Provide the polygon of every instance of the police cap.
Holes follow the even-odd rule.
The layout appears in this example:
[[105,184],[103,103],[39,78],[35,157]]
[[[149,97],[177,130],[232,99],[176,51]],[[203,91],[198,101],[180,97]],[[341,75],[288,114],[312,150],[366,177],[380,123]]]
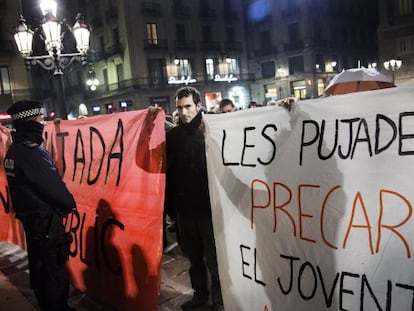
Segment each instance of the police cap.
[[43,104],[41,102],[32,100],[24,100],[16,102],[13,105],[8,108],[7,113],[11,116],[13,121],[16,121],[24,119],[30,117],[39,115],[44,114],[43,108]]

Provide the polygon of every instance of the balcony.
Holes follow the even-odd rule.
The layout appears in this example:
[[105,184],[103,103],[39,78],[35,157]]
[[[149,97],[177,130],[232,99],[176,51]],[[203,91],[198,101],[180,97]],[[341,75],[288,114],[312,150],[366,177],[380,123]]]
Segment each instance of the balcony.
[[239,51],[237,52],[243,51],[243,43],[239,41],[230,41],[225,43],[225,49],[227,52],[232,51]]
[[254,55],[259,57],[262,56],[275,55],[278,53],[278,49],[277,46],[265,45],[254,51]]
[[96,50],[94,56],[94,61],[96,62],[102,60],[104,60],[112,56],[117,55],[121,55],[122,57],[123,51],[120,44],[119,43],[102,50]]
[[160,3],[147,2],[143,2],[142,4],[141,2],[141,7],[142,15],[149,17],[160,17],[162,16],[161,5]]
[[172,13],[175,18],[186,18],[191,17],[191,12],[190,7],[186,6],[181,6],[183,5],[177,6],[178,5],[173,5],[172,9]]
[[284,44],[284,50],[286,51],[303,50],[304,48],[304,44],[302,40],[300,40],[296,41],[287,43]]
[[153,39],[144,39],[144,49],[146,50],[159,51],[163,51],[168,49],[168,44],[167,40]]
[[219,51],[220,49],[220,42],[216,41],[202,41],[201,44],[201,48],[202,50],[215,51]]
[[268,15],[263,18],[263,19],[251,22],[251,27],[255,28],[259,28],[263,29],[264,28],[268,28],[272,27],[272,16],[270,15]]
[[291,6],[293,7],[289,7],[282,11],[282,16],[285,18],[299,18],[301,16],[301,12],[299,7],[295,6]]
[[240,18],[239,17],[239,13],[233,10],[229,9],[225,11],[223,15],[224,15],[224,22],[227,23],[235,23],[239,22]]
[[215,21],[217,18],[216,10],[208,8],[205,8],[201,7],[199,12],[199,16],[201,20],[206,21]]
[[194,50],[195,48],[195,41],[193,40],[175,40],[174,43],[174,49],[179,50]]

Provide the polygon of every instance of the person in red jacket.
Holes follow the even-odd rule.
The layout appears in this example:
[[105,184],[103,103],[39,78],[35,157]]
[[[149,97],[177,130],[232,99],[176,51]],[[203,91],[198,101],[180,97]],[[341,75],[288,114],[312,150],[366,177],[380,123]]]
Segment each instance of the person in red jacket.
[[27,248],[31,286],[35,294],[41,311],[65,311],[70,309],[67,303],[69,292],[69,277],[66,265],[69,255],[71,236],[65,233],[63,222],[63,217],[77,207],[72,195],[68,190],[59,173],[51,156],[42,146],[43,120],[43,108],[41,102],[24,100],[14,103],[6,112],[11,115],[15,131],[12,131],[12,143],[8,150],[4,161],[4,165],[10,191],[13,209],[17,218],[22,222],[26,237]]

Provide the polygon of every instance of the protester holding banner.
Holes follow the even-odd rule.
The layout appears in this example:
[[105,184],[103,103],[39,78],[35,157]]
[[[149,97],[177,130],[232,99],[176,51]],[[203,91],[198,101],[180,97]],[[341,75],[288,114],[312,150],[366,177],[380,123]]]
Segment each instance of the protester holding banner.
[[225,98],[221,100],[219,104],[219,112],[221,113],[225,113],[232,112],[236,111],[236,107],[231,99]]
[[178,229],[180,233],[180,243],[191,264],[190,271],[191,284],[194,290],[193,298],[182,305],[183,310],[191,310],[208,303],[209,295],[206,264],[210,272],[211,278],[211,298],[214,310],[222,310],[223,304],[219,278],[215,244],[212,222],[212,218],[208,184],[204,139],[204,134],[202,130],[202,107],[200,94],[197,89],[188,86],[179,89],[175,95],[176,106],[180,120],[178,125],[167,133],[166,145],[167,165],[167,183],[166,198],[169,208],[174,210],[177,216]]
[[41,311],[70,310],[67,301],[69,290],[69,277],[65,262],[69,259],[69,248],[72,237],[64,232],[63,217],[77,207],[74,199],[60,176],[52,158],[42,146],[43,120],[43,108],[41,103],[36,101],[20,101],[13,104],[6,112],[11,115],[15,129],[12,133],[13,142],[7,152],[4,163],[14,211],[17,217],[22,223],[25,231],[29,264],[31,286],[36,296]]

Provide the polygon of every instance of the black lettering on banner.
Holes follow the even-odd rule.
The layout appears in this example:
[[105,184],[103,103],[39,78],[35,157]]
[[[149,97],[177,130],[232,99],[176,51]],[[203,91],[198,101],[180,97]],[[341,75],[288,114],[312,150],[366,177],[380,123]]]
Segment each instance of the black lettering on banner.
[[321,123],[320,136],[321,136],[319,140],[318,147],[318,153],[320,157],[320,159],[325,160],[329,159],[334,153],[335,152],[338,141],[338,120],[335,120],[335,128],[336,128],[335,132],[335,136],[333,145],[331,153],[327,155],[326,156],[322,155],[322,152],[323,148],[327,149],[327,146],[323,146],[324,141],[323,136],[324,138],[325,129],[325,125],[326,121],[324,120],[323,119]]
[[272,124],[268,124],[263,128],[261,133],[264,138],[270,142],[273,148],[272,147],[272,151],[271,156],[267,162],[264,161],[260,159],[260,157],[257,158],[258,162],[263,165],[268,165],[274,160],[276,153],[276,144],[269,135],[266,134],[266,130],[269,128],[273,129],[275,133],[277,132],[277,128],[276,125]]
[[[375,145],[375,154],[378,154],[387,149],[392,143],[395,139],[397,135],[397,129],[395,124],[391,119],[384,115],[380,114],[378,114],[376,118]],[[391,128],[393,134],[389,141],[387,142],[381,147],[379,145],[381,134],[381,129],[380,122],[381,120],[385,121]]]
[[345,310],[343,304],[343,295],[345,294],[354,295],[354,292],[351,290],[344,288],[344,281],[346,277],[360,278],[359,277],[361,276],[358,274],[356,274],[348,272],[342,272],[340,279],[339,298],[339,309],[341,310]]
[[288,256],[284,255],[280,255],[280,257],[286,259],[290,260],[290,277],[288,289],[285,290],[282,285],[281,282],[280,277],[277,278],[277,281],[279,285],[280,289],[284,295],[288,295],[291,291],[293,286],[293,262],[301,259],[297,257]]
[[[243,277],[245,277],[251,280],[252,280],[252,277],[246,273],[245,269],[245,265],[247,267],[251,266],[249,262],[249,261],[246,260],[247,253],[248,251],[250,256],[250,252],[251,248],[247,246],[241,244],[240,247],[241,256],[242,262],[242,273]],[[257,266],[257,250],[258,249],[254,248],[254,263],[253,267],[254,271],[254,281],[258,284],[263,285],[261,286],[266,286],[266,285],[263,281],[258,279],[257,274],[258,267]]]
[[226,162],[224,155],[225,148],[225,144],[227,133],[226,135],[226,130],[223,129],[223,134],[221,150],[222,162],[224,166],[235,166],[239,165],[239,162]]
[[[96,183],[100,175],[101,170],[103,165],[104,157],[106,149],[105,141],[104,141],[103,137],[99,131],[99,130],[93,127],[89,127],[90,137],[90,154],[91,158],[88,170],[88,176],[87,183],[88,185],[92,185]],[[98,138],[102,148],[102,153],[100,157],[99,166],[95,177],[91,179],[91,174],[92,166],[95,157],[94,153],[97,149],[96,145],[97,141],[93,139],[94,135]]]
[[[343,152],[342,147],[344,146],[340,145],[339,144],[338,150],[338,154],[341,159],[346,159],[350,156],[352,148],[353,134],[353,123],[358,121],[361,119],[359,118],[352,118],[350,119],[345,119],[340,121],[343,123],[348,123],[349,125],[349,135],[348,133],[349,140],[347,149],[348,149],[347,153],[345,155]],[[337,137],[338,135],[338,130],[339,132],[338,126],[335,130],[336,134]]]
[[[303,153],[304,147],[310,146],[311,145],[315,142],[317,141],[319,134],[319,127],[317,122],[313,120],[304,120],[302,124],[301,144],[300,151],[300,158],[299,163],[300,167],[302,165],[303,157]],[[315,130],[315,136],[308,141],[305,141],[305,129],[307,124],[312,125],[313,125]]]
[[244,128],[244,140],[242,152],[241,161],[241,166],[245,166],[254,167],[257,165],[255,164],[244,163],[244,159],[246,148],[254,148],[255,146],[256,145],[251,145],[247,144],[247,136],[248,131],[256,130],[255,129],[255,127],[248,127]]
[[[79,212],[76,210],[70,213],[64,220],[65,227],[69,226],[69,230],[67,230],[71,233],[72,237],[72,241],[75,245],[74,250],[70,250],[70,255],[74,258],[77,254],[79,240],[78,242],[78,237],[76,233],[80,226],[80,217]],[[67,224],[68,222],[69,220],[69,225]]]
[[[110,149],[110,152],[108,158],[107,164],[107,168],[105,180],[106,185],[109,174],[110,168],[110,164],[112,159],[118,159],[119,163],[118,164],[118,173],[116,183],[117,187],[119,185],[122,166],[123,152],[124,151],[123,140],[124,131],[123,124],[121,119],[118,120],[117,130],[116,132],[114,141]],[[120,148],[119,152],[113,152],[114,150],[115,144],[118,139],[119,139],[119,148]]]
[[[83,237],[86,236],[86,241],[89,237],[87,236],[87,232],[84,232],[85,226],[85,222],[86,216],[85,212],[82,216],[81,226],[80,229],[80,233],[79,246],[80,252],[79,250],[80,261],[87,265],[88,266],[92,265],[92,263],[91,261],[87,259],[86,250],[87,252],[87,245],[84,245],[84,241]],[[97,263],[99,255],[98,257],[94,257]],[[96,263],[96,267],[99,268],[99,265]],[[96,247],[93,248],[96,250]]]
[[[302,126],[301,141],[299,159],[299,166],[303,164],[305,148],[313,145],[318,141],[317,150],[317,155],[322,161],[334,157],[337,151],[337,156],[341,159],[353,159],[356,153],[357,145],[366,144],[368,157],[379,154],[390,148],[399,135],[398,140],[399,144],[398,155],[414,155],[414,130],[409,133],[404,132],[404,124],[409,124],[413,122],[414,112],[404,112],[399,114],[399,119],[398,130],[395,122],[390,118],[382,114],[375,115],[375,135],[371,139],[368,122],[365,118],[336,119],[334,129],[332,130],[333,142],[331,148],[325,144],[332,139],[325,139],[328,135],[326,127],[326,120],[321,120],[320,124],[314,120],[306,120],[302,121]],[[346,142],[344,144],[340,143],[341,138]],[[383,133],[390,133],[386,137]],[[354,127],[356,132],[354,138]],[[372,139],[375,139],[374,143]]]
[[[313,298],[315,294],[317,287],[317,283],[316,272],[314,268],[310,262],[305,262],[301,267],[299,270],[298,283],[298,287],[299,295],[305,300],[309,300]],[[302,288],[302,277],[306,267],[309,267],[313,277],[314,283],[312,291],[311,289],[311,293],[309,296],[305,296],[305,295]]]
[[[358,142],[367,142],[368,151],[371,158],[372,156],[372,149],[369,135],[368,126],[368,125],[365,119],[361,119],[359,124],[358,126],[357,133],[354,145],[353,146],[351,157],[352,160],[355,153],[355,150]],[[360,137],[361,128],[363,128],[365,133],[363,136],[364,137]]]
[[326,305],[328,308],[332,305],[334,292],[335,289],[339,278],[339,273],[337,272],[330,291],[329,296],[326,290],[324,278],[323,279],[322,273],[319,267],[320,266],[315,267],[317,268],[318,275],[321,282],[321,285],[323,293],[325,300]]
[[109,258],[108,253],[107,247],[105,243],[105,236],[108,229],[109,231],[109,226],[116,226],[122,230],[124,230],[124,225],[115,219],[111,218],[106,220],[102,227],[101,239],[101,246],[103,257],[107,267],[111,271],[116,275],[120,275],[122,272],[122,267],[120,264],[117,268],[112,266]]
[[[77,164],[80,163],[82,164],[82,170],[79,183],[81,184],[83,179],[83,177],[86,161],[85,157],[84,144],[81,133],[82,132],[78,129],[77,131],[75,144],[74,153],[74,164],[72,180],[73,181],[75,180],[75,176],[77,169]],[[78,157],[79,146],[80,144],[81,157]]]
[[[77,211],[73,211],[65,220],[65,226],[69,232],[71,232],[73,239],[70,252],[70,257],[75,257],[79,254],[80,261],[89,267],[94,266],[99,270],[101,269],[100,256],[102,256],[104,260],[104,267],[117,276],[122,272],[122,268],[119,262],[117,268],[111,262],[109,256],[109,247],[106,245],[105,238],[109,231],[114,226],[124,231],[125,227],[121,222],[114,218],[109,218],[103,221],[102,225],[100,227],[98,214],[95,218],[93,228],[92,226],[88,228],[86,224],[86,213],[81,214]],[[84,241],[89,241],[88,245],[86,246]]]
[[[365,288],[366,286],[369,292],[369,293],[378,309],[379,310],[383,310],[380,305],[377,298],[374,293],[369,283],[365,274],[363,274],[361,278],[361,287],[360,302],[361,310],[363,310],[364,302]],[[392,285],[390,281],[388,279],[387,284],[387,298],[386,305],[387,303],[385,310],[389,311],[391,307],[391,293]]]
[[414,310],[414,286],[412,286],[404,284],[396,283],[395,285],[398,287],[409,290],[413,291],[412,292],[411,309],[412,310]]
[[247,246],[243,245],[240,245],[240,249],[242,261],[242,275],[247,278],[251,280],[252,278],[252,277],[245,273],[244,265],[245,266],[249,266],[250,264],[246,261],[244,260],[244,256],[243,249],[245,249],[250,250],[251,248]]
[[[414,112],[404,112],[406,113],[401,113],[399,117],[399,155],[412,155],[414,154],[414,150],[403,150],[403,141],[409,139],[413,139],[414,137],[414,133],[408,134],[404,134],[403,131],[403,127],[404,119],[409,117],[413,117],[414,116]],[[412,119],[411,122],[413,122]]]
[[255,247],[254,252],[254,268],[255,282],[264,286],[266,285],[265,283],[257,278],[257,250]]

